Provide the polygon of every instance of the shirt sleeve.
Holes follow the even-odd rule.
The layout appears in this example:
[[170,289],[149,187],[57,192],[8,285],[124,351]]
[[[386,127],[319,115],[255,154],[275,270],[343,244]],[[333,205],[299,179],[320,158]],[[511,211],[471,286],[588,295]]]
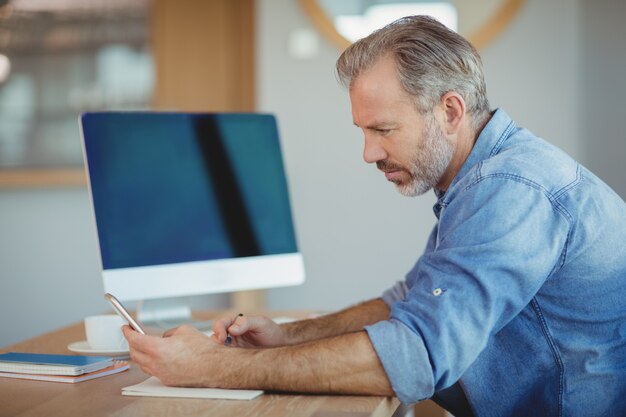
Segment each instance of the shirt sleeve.
[[365,328],[399,399],[404,403],[412,403],[432,396],[434,392],[452,386],[483,350],[489,338],[516,316],[531,300],[548,277],[562,265],[569,228],[568,216],[541,187],[517,177],[496,175],[480,179],[453,196],[441,212],[435,249],[421,257],[411,272],[411,285],[406,299],[393,303],[390,319]]

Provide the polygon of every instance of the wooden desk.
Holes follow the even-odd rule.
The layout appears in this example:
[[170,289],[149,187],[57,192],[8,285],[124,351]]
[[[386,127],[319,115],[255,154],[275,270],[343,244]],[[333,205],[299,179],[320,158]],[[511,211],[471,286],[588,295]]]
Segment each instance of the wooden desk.
[[[121,396],[121,388],[141,382],[148,377],[138,367],[131,363],[131,369],[125,372],[75,384],[69,384],[0,378],[0,416],[25,417],[29,416],[46,417],[149,416],[223,416],[232,417],[251,416],[270,417],[274,416],[313,417],[398,417],[406,414],[407,409],[401,406],[397,398],[354,396],[297,395],[268,393],[252,401],[239,401],[135,397]],[[1,353],[13,351],[44,353],[72,354],[66,349],[69,343],[85,339],[84,326],[80,323],[1,349]]]

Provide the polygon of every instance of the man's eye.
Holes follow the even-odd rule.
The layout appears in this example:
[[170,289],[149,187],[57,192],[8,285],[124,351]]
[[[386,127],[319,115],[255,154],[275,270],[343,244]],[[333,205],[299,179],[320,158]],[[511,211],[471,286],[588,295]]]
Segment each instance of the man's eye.
[[383,136],[386,136],[392,130],[388,129],[376,129],[376,132]]

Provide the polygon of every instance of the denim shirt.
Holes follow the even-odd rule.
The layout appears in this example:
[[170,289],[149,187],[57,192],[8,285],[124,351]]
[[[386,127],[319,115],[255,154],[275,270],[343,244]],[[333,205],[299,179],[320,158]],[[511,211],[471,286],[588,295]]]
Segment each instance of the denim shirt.
[[[440,194],[434,209],[438,221],[423,253],[405,279],[382,296],[391,307],[390,319],[365,327],[397,396],[404,403],[418,402],[454,385],[467,400],[470,412],[477,416],[626,416],[626,203],[598,178],[560,150],[515,124],[503,110],[497,110],[478,138],[470,154],[445,194]],[[447,404],[452,411],[460,404]]]

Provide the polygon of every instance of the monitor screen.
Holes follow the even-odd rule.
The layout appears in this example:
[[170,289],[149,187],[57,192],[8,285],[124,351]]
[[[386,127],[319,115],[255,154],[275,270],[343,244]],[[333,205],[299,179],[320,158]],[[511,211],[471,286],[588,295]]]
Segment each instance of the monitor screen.
[[81,123],[85,158],[98,235],[105,289],[124,301],[221,292],[298,284],[304,280],[302,260],[297,247],[276,122],[272,115],[230,113],[222,114],[136,112],[104,112],[82,114]]

